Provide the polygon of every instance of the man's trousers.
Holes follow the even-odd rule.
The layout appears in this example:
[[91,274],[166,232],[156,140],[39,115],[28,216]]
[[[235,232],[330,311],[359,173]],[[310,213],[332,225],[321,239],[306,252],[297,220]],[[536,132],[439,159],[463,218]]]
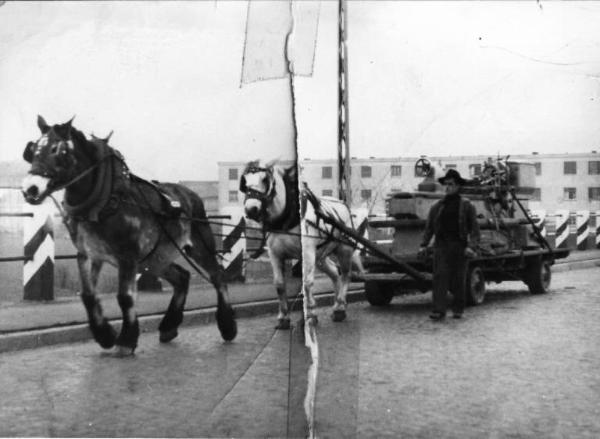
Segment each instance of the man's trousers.
[[445,314],[447,307],[447,294],[449,290],[454,298],[452,309],[454,313],[462,313],[465,306],[466,267],[467,263],[465,255],[465,244],[459,241],[443,241],[435,243],[433,266],[433,311]]

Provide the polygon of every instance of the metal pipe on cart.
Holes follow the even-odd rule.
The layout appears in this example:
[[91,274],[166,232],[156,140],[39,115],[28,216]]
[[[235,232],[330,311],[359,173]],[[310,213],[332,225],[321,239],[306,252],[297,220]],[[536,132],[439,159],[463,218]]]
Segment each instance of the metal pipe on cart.
[[424,292],[430,288],[424,286],[430,279],[422,273],[410,266],[394,258],[376,247],[368,240],[359,235],[353,230],[321,213],[318,209],[315,209],[315,214],[326,223],[339,230],[351,239],[364,246],[366,250],[400,268],[417,280],[422,284],[418,287]]
[[551,255],[553,255],[553,251],[545,238],[541,233],[530,216],[527,211],[521,203],[515,193],[514,188],[509,190],[513,198],[517,203],[517,204],[524,214],[529,223],[533,228],[534,232],[540,240],[549,251]]

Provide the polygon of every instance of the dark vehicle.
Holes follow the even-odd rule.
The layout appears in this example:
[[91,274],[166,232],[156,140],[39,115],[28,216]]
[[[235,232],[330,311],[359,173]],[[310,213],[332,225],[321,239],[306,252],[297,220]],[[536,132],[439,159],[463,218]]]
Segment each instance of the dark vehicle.
[[[570,249],[552,249],[535,225],[528,212],[528,201],[535,188],[535,169],[532,163],[509,161],[507,157],[487,160],[483,165],[481,174],[466,183],[462,192],[476,208],[481,234],[478,256],[469,259],[465,282],[467,301],[472,306],[483,302],[486,290],[486,282],[500,282],[508,280],[522,280],[533,294],[547,293],[551,280],[551,267],[557,259],[569,256]],[[420,158],[415,165],[416,175],[424,177],[416,192],[402,192],[391,194],[386,201],[387,218],[369,221],[369,236],[380,235],[385,231],[391,231],[392,239],[375,241],[373,245],[366,245],[363,256],[365,291],[367,299],[371,305],[380,306],[388,305],[396,294],[404,294],[418,290],[425,292],[432,288],[432,252],[430,247],[425,257],[418,257],[417,253],[423,234],[427,215],[432,205],[445,195],[435,177],[441,175],[442,170],[425,158]]]

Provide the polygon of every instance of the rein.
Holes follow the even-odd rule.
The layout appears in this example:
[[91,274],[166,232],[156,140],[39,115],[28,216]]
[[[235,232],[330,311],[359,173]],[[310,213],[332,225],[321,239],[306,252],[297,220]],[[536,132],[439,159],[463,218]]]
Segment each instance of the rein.
[[122,162],[122,158],[113,151],[107,155],[103,157],[97,162],[80,173],[67,182],[52,188],[52,190],[48,192],[48,196],[49,195],[55,192],[66,188],[72,185],[82,179],[88,175],[101,165],[103,161],[113,156],[119,158]]

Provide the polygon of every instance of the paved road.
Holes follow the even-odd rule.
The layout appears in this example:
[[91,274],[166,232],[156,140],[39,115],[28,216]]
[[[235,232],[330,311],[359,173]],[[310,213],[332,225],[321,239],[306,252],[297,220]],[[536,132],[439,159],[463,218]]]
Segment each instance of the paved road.
[[306,426],[302,404],[305,393],[308,356],[296,331],[274,332],[273,316],[241,320],[238,338],[232,343],[222,343],[215,325],[184,328],[174,343],[160,345],[155,333],[142,335],[139,349],[133,358],[118,358],[104,353],[92,342],[28,350],[0,355],[0,436],[77,437],[91,436],[180,437],[207,437],[211,436],[264,437],[305,436]]
[[554,274],[552,292],[543,296],[531,296],[520,282],[487,285],[491,291],[482,306],[468,309],[463,320],[448,319],[440,323],[428,321],[430,294],[396,298],[390,307],[383,309],[374,308],[365,303],[351,304],[347,323],[335,324],[321,310],[319,331],[320,361],[316,407],[316,429],[320,437],[487,438],[525,438],[600,437],[600,269],[587,269]]

